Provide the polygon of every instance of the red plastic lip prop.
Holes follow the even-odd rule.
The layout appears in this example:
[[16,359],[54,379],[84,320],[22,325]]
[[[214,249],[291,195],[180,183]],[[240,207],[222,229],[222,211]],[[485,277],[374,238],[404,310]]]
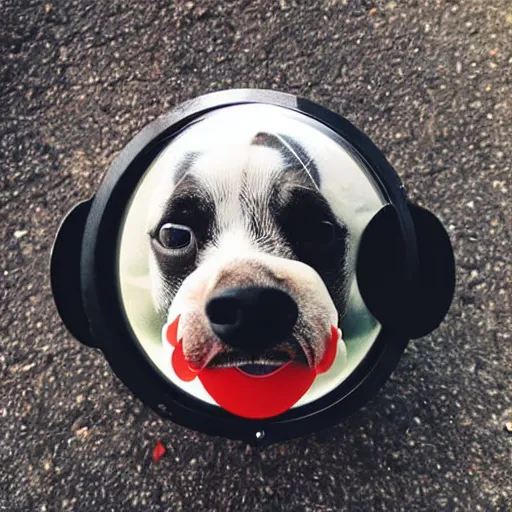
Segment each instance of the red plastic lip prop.
[[179,316],[166,328],[166,339],[174,349],[171,359],[172,366],[177,376],[184,381],[190,381],[198,377],[205,389],[220,407],[235,415],[250,419],[263,419],[279,415],[289,409],[307,392],[318,374],[324,373],[330,369],[336,357],[339,334],[337,327],[332,326],[325,353],[321,361],[313,368],[290,361],[271,373],[263,376],[250,375],[235,367],[225,368],[194,368],[186,360],[183,352],[182,339],[178,341],[177,335]]

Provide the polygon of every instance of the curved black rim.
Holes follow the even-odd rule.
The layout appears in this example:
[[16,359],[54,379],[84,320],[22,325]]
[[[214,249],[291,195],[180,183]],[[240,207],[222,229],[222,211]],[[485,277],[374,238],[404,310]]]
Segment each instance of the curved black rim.
[[404,193],[398,177],[383,155],[370,140],[349,122],[336,114],[307,100],[274,91],[236,90],[210,94],[185,103],[149,125],[133,138],[112,164],[93,202],[84,233],[81,261],[81,278],[84,306],[94,338],[100,340],[99,344],[114,372],[137,396],[162,415],[179,424],[208,434],[243,440],[253,444],[269,443],[299,436],[331,426],[360,407],[377,392],[397,365],[407,343],[403,335],[383,329],[364,360],[348,378],[334,390],[312,403],[291,410],[281,416],[263,421],[248,420],[234,416],[220,408],[194,398],[176,387],[154,369],[127,324],[120,295],[117,271],[117,261],[120,231],[126,207],[141,177],[166,142],[196,118],[212,110],[236,104],[251,103],[265,103],[290,109],[309,116],[328,126],[350,143],[382,184],[402,223],[402,231],[411,251],[409,264],[413,273],[415,258],[414,229],[408,211]]

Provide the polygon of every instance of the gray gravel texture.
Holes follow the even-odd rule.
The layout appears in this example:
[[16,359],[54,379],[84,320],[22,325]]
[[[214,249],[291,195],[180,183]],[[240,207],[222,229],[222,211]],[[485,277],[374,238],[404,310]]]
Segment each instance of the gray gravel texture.
[[[512,42],[512,5],[509,0],[448,0],[200,1],[68,0],[51,3],[27,0],[2,0],[0,24],[0,137],[1,141],[0,230],[0,511],[90,510],[328,511],[411,510],[512,511],[512,438],[504,428],[512,418],[511,278]],[[438,214],[448,229],[456,251],[458,285],[453,305],[447,319],[435,333],[411,343],[393,377],[375,399],[343,424],[323,433],[256,451],[241,444],[200,435],[161,420],[131,395],[111,373],[102,355],[79,345],[68,335],[55,312],[48,283],[47,258],[60,219],[73,204],[93,193],[110,161],[139,129],[180,101],[210,91],[233,87],[273,88],[306,96],[343,114],[374,138],[403,178],[412,197]],[[168,451],[156,465],[150,453],[159,438]]]

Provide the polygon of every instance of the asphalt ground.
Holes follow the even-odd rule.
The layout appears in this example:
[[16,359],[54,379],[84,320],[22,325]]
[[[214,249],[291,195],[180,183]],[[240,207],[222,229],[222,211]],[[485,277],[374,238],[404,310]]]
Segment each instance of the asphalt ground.
[[[0,0],[0,222],[0,511],[91,510],[331,511],[418,510],[512,510],[512,438],[504,425],[512,420],[511,273],[512,47],[512,4],[507,0],[307,1],[52,1]],[[134,398],[112,374],[101,354],[77,344],[65,330],[54,309],[48,281],[48,255],[60,219],[75,202],[92,194],[113,157],[140,128],[178,102],[209,91],[235,87],[255,87],[277,89],[305,96],[345,115],[381,147],[404,180],[412,198],[437,213],[449,231],[456,253],[458,279],[455,300],[443,325],[431,335],[411,343],[393,376],[374,400],[348,420],[326,432],[257,451],[238,443],[201,435],[161,420]],[[168,450],[157,464],[150,454],[159,438]]]

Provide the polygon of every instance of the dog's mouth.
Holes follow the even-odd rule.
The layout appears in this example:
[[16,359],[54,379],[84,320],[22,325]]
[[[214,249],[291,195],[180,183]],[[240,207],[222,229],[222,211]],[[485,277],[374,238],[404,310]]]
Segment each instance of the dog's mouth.
[[249,375],[256,376],[265,376],[269,375],[273,373],[286,363],[280,364],[257,364],[243,364],[237,366],[239,370]]
[[229,350],[221,352],[214,356],[207,364],[207,368],[222,368],[235,367],[239,370],[249,375],[258,376],[265,376],[273,373],[283,366],[291,362],[306,365],[308,364],[306,356],[301,346],[295,339],[292,339],[260,354],[248,354],[235,350]]
[[218,344],[211,347],[211,359],[199,368],[188,361],[183,351],[183,339],[177,337],[179,316],[171,323],[164,327],[163,334],[165,341],[173,347],[171,364],[176,375],[181,381],[187,382],[192,381],[197,377],[211,397],[224,409],[236,415],[247,418],[260,419],[279,415],[292,407],[308,390],[317,376],[328,371],[336,358],[338,341],[342,340],[340,330],[333,325],[325,340],[325,351],[321,359],[312,366],[308,364],[306,355],[299,343],[292,341],[269,349],[259,356],[252,356],[232,350],[226,350]]

